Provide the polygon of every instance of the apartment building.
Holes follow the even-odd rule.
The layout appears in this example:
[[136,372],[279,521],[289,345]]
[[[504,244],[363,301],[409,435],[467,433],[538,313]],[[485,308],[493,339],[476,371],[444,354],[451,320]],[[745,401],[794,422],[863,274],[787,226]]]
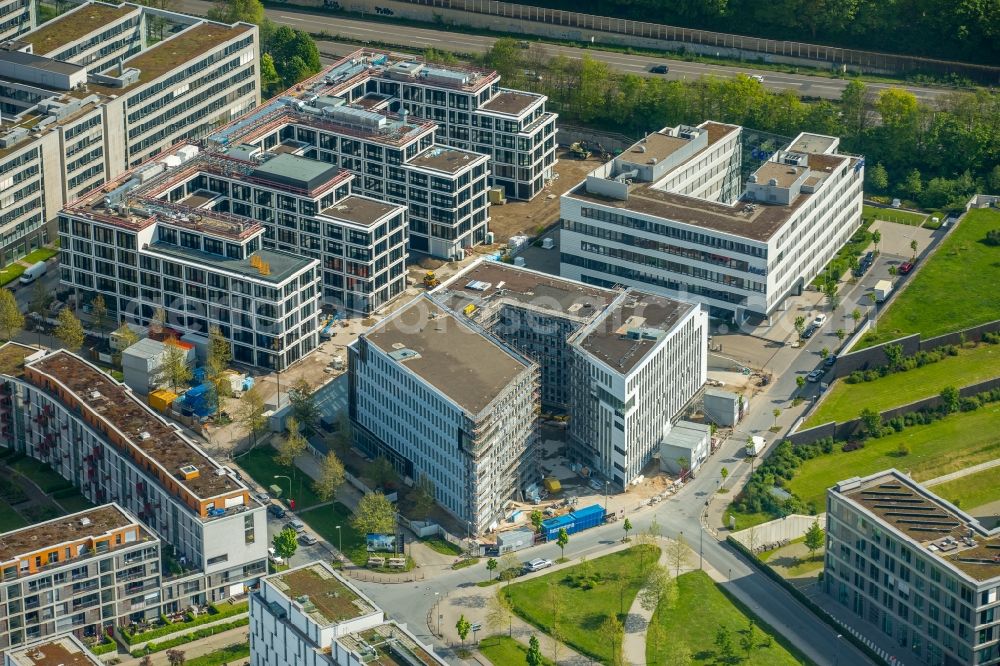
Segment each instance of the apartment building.
[[72,632],[80,637],[101,637],[105,630],[128,622],[157,618],[160,612],[161,592],[161,541],[117,504],[113,503],[0,534],[0,569],[4,583],[0,592],[0,651],[65,632]]
[[[56,240],[55,220],[60,207],[183,139],[203,137],[211,130],[259,103],[257,26],[249,24],[222,25],[189,16],[126,3],[119,6],[90,1],[12,40],[0,43],[0,261],[6,263],[40,245]],[[148,35],[155,27],[164,37],[153,44]]]
[[[293,253],[264,248],[267,230],[261,222],[245,216],[254,200],[273,217],[275,209],[295,209],[304,201],[334,200],[334,190],[348,191],[347,176],[334,169],[316,173],[302,172],[293,164],[279,170],[275,162],[259,165],[198,152],[197,146],[182,143],[158,159],[70,203],[59,215],[59,231],[62,242],[60,281],[79,290],[82,303],[90,302],[97,293],[102,294],[112,320],[146,325],[162,306],[166,325],[179,332],[205,334],[215,325],[231,343],[235,362],[281,371],[317,347],[321,296],[321,270],[319,260]],[[371,252],[373,233],[389,234],[387,221],[375,230],[365,229],[366,249]],[[396,225],[402,228],[402,214],[397,212]],[[402,240],[397,242],[397,252],[402,253]]]
[[1000,527],[989,531],[977,520],[896,470],[892,469],[861,478],[856,477],[840,482],[827,491],[827,542],[823,582],[824,591],[855,614],[852,626],[864,635],[891,640],[899,647],[893,656],[907,664],[987,666],[1000,661]]
[[688,403],[701,389],[707,377],[707,315],[700,306],[633,289],[607,289],[497,262],[481,261],[461,272],[433,292],[432,296],[452,312],[473,321],[539,364],[541,381],[540,402],[547,409],[569,413],[570,456],[622,489],[640,475]]
[[777,151],[766,151],[754,145],[758,134],[740,127],[708,121],[696,127],[680,126],[651,133],[610,162],[589,173],[584,181],[562,196],[561,275],[595,285],[640,287],[703,304],[712,316],[740,322],[751,316],[769,317],[789,295],[798,294],[825,267],[861,224],[864,158],[838,154],[839,138],[803,133]]
[[371,456],[385,455],[401,474],[415,480],[425,475],[433,483],[437,502],[477,534],[496,526],[503,520],[506,503],[530,482],[540,480],[534,426],[538,392],[538,365],[469,320],[445,308],[426,295],[390,315],[360,336],[350,347],[349,407],[357,445]]
[[35,28],[35,20],[34,3],[29,0],[1,0],[0,5],[0,42],[9,39]]
[[162,418],[129,390],[94,365],[69,352],[39,350],[9,342],[0,348],[0,444],[47,464],[95,504],[118,503],[169,548],[169,564],[165,561],[160,601],[162,612],[175,612],[194,605],[223,600],[242,593],[266,571],[267,526],[264,507],[251,498],[250,489],[193,442],[179,428]]
[[[399,113],[390,112],[392,97],[367,92],[361,78],[372,56],[361,62],[347,61],[333,66],[212,135],[210,143],[233,154],[270,156],[288,154],[341,168],[355,175],[352,187],[356,193],[408,208],[410,250],[448,259],[462,258],[465,249],[486,241],[488,221],[488,156],[435,143],[436,124],[415,118],[402,108]],[[286,241],[294,244],[297,240],[291,236]]]
[[326,562],[317,561],[263,578],[260,585],[250,598],[250,641],[252,666],[355,666],[361,664],[372,666],[443,666],[446,662],[434,654],[431,648],[423,645],[403,626],[388,620],[380,608]]
[[59,636],[51,636],[26,646],[4,652],[4,666],[104,666],[102,662],[92,653],[72,634],[64,634]]

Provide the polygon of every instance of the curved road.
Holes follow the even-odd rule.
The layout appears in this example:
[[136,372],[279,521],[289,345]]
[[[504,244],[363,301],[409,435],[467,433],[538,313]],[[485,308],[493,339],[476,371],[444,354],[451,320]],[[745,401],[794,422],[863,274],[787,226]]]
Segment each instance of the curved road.
[[[768,70],[755,70],[750,66],[723,66],[669,59],[670,72],[665,75],[649,74],[651,65],[661,64],[664,60],[648,55],[633,55],[591,48],[585,49],[546,43],[541,43],[546,53],[578,60],[587,54],[621,72],[672,79],[693,79],[709,75],[724,78],[734,77],[741,73],[758,74],[764,77],[766,87],[774,91],[791,90],[799,95],[838,100],[849,81],[824,77],[782,73]],[[325,31],[334,37],[341,36],[383,43],[473,53],[486,52],[495,41],[495,37],[453,32],[432,28],[419,28],[386,22],[368,21],[305,12],[290,6],[279,8],[267,7],[266,16],[276,23],[315,33]],[[904,87],[925,103],[951,93],[951,90],[867,82],[868,89],[876,91],[894,87]],[[177,10],[196,15],[205,15],[213,4],[206,0],[179,0]]]

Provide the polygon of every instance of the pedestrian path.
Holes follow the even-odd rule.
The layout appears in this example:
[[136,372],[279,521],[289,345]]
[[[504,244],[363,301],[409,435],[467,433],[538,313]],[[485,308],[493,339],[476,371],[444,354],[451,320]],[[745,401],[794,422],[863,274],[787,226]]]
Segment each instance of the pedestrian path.
[[[175,648],[183,652],[185,660],[190,660],[216,651],[234,644],[245,644],[249,642],[248,627],[244,626],[218,633]],[[168,666],[169,662],[167,657],[166,650],[149,654],[152,666]],[[121,666],[137,666],[142,658],[134,658],[127,656],[120,661]],[[106,659],[121,658],[115,653],[106,654]],[[249,659],[243,659],[232,662],[232,665],[241,664]]]
[[922,482],[922,485],[926,487],[937,485],[985,470],[1000,466],[1000,458],[999,458],[965,468],[952,473],[947,474]]
[[[624,634],[622,645],[623,663],[630,665],[641,665],[646,663],[646,641],[647,629],[651,621],[654,611],[645,609],[641,602],[642,588],[632,603],[625,621]],[[667,566],[667,549],[661,545],[661,554],[657,565]]]

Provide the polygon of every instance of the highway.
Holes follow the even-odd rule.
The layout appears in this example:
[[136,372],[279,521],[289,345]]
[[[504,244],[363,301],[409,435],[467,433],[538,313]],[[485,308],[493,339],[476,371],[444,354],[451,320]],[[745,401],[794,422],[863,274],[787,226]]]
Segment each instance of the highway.
[[[754,69],[750,66],[723,66],[658,58],[647,55],[633,55],[591,48],[587,49],[544,43],[544,51],[551,56],[562,55],[571,59],[581,59],[585,53],[621,72],[671,79],[696,79],[703,76],[734,77],[741,73],[762,75],[767,88],[775,91],[790,90],[801,96],[838,100],[847,84],[846,80]],[[464,53],[482,53],[489,49],[496,37],[451,32],[432,28],[419,28],[385,22],[357,20],[300,11],[290,6],[266,9],[266,16],[276,23],[315,33],[324,31],[333,36],[423,49],[430,48]],[[925,104],[952,92],[950,90],[911,86],[903,86]],[[205,15],[213,4],[205,0],[180,0],[177,10],[196,15]],[[651,66],[665,62],[669,65],[670,73],[663,75],[649,73]],[[876,91],[897,86],[879,83],[868,83],[868,89]],[[321,51],[330,51],[328,47],[321,45]]]

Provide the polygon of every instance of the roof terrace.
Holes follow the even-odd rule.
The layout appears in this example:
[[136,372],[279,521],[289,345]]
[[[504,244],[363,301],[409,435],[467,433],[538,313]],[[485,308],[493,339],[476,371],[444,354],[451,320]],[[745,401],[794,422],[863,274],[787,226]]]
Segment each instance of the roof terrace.
[[343,646],[359,655],[366,666],[442,666],[445,662],[428,652],[407,633],[394,623],[388,623],[360,632],[349,634],[338,639]]
[[331,568],[320,562],[315,562],[292,570],[270,576],[266,580],[288,598],[316,623],[322,627],[332,626],[348,620],[378,612],[378,610],[336,574]]
[[0,374],[18,377],[23,376],[23,369],[25,361],[28,357],[41,352],[41,350],[14,342],[8,342],[0,346]]
[[37,29],[19,37],[20,41],[31,43],[35,54],[45,55],[79,40],[90,34],[104,29],[119,20],[133,13],[137,13],[141,10],[133,4],[114,5],[97,2],[90,2],[45,23]]
[[447,173],[453,175],[458,173],[478,162],[484,162],[488,160],[488,156],[464,150],[439,146],[435,146],[418,155],[408,162],[412,166],[421,167]]
[[[0,535],[0,562],[8,562],[44,549],[87,540],[92,542],[130,527],[135,527],[137,531],[137,539],[124,545],[129,545],[152,539],[152,535],[142,527],[140,523],[115,504],[108,504],[91,509],[29,526]],[[109,541],[108,548],[114,547],[114,543]]]
[[50,638],[19,648],[10,650],[7,654],[7,658],[16,666],[103,666],[103,662],[91,653],[71,634],[65,634],[54,638]]
[[[26,365],[25,376],[29,382],[59,397],[72,409],[79,408],[92,416],[91,422],[118,447],[126,449],[132,459],[142,466],[149,464],[159,471],[158,477],[162,485],[181,497],[182,502],[204,518],[208,516],[208,509],[203,506],[201,511],[183,496],[187,492],[199,500],[247,493],[246,487],[226,473],[224,468],[210,458],[173,426],[164,420],[138,399],[129,390],[89,363],[62,349]],[[246,507],[239,505],[233,509],[240,510]]]

